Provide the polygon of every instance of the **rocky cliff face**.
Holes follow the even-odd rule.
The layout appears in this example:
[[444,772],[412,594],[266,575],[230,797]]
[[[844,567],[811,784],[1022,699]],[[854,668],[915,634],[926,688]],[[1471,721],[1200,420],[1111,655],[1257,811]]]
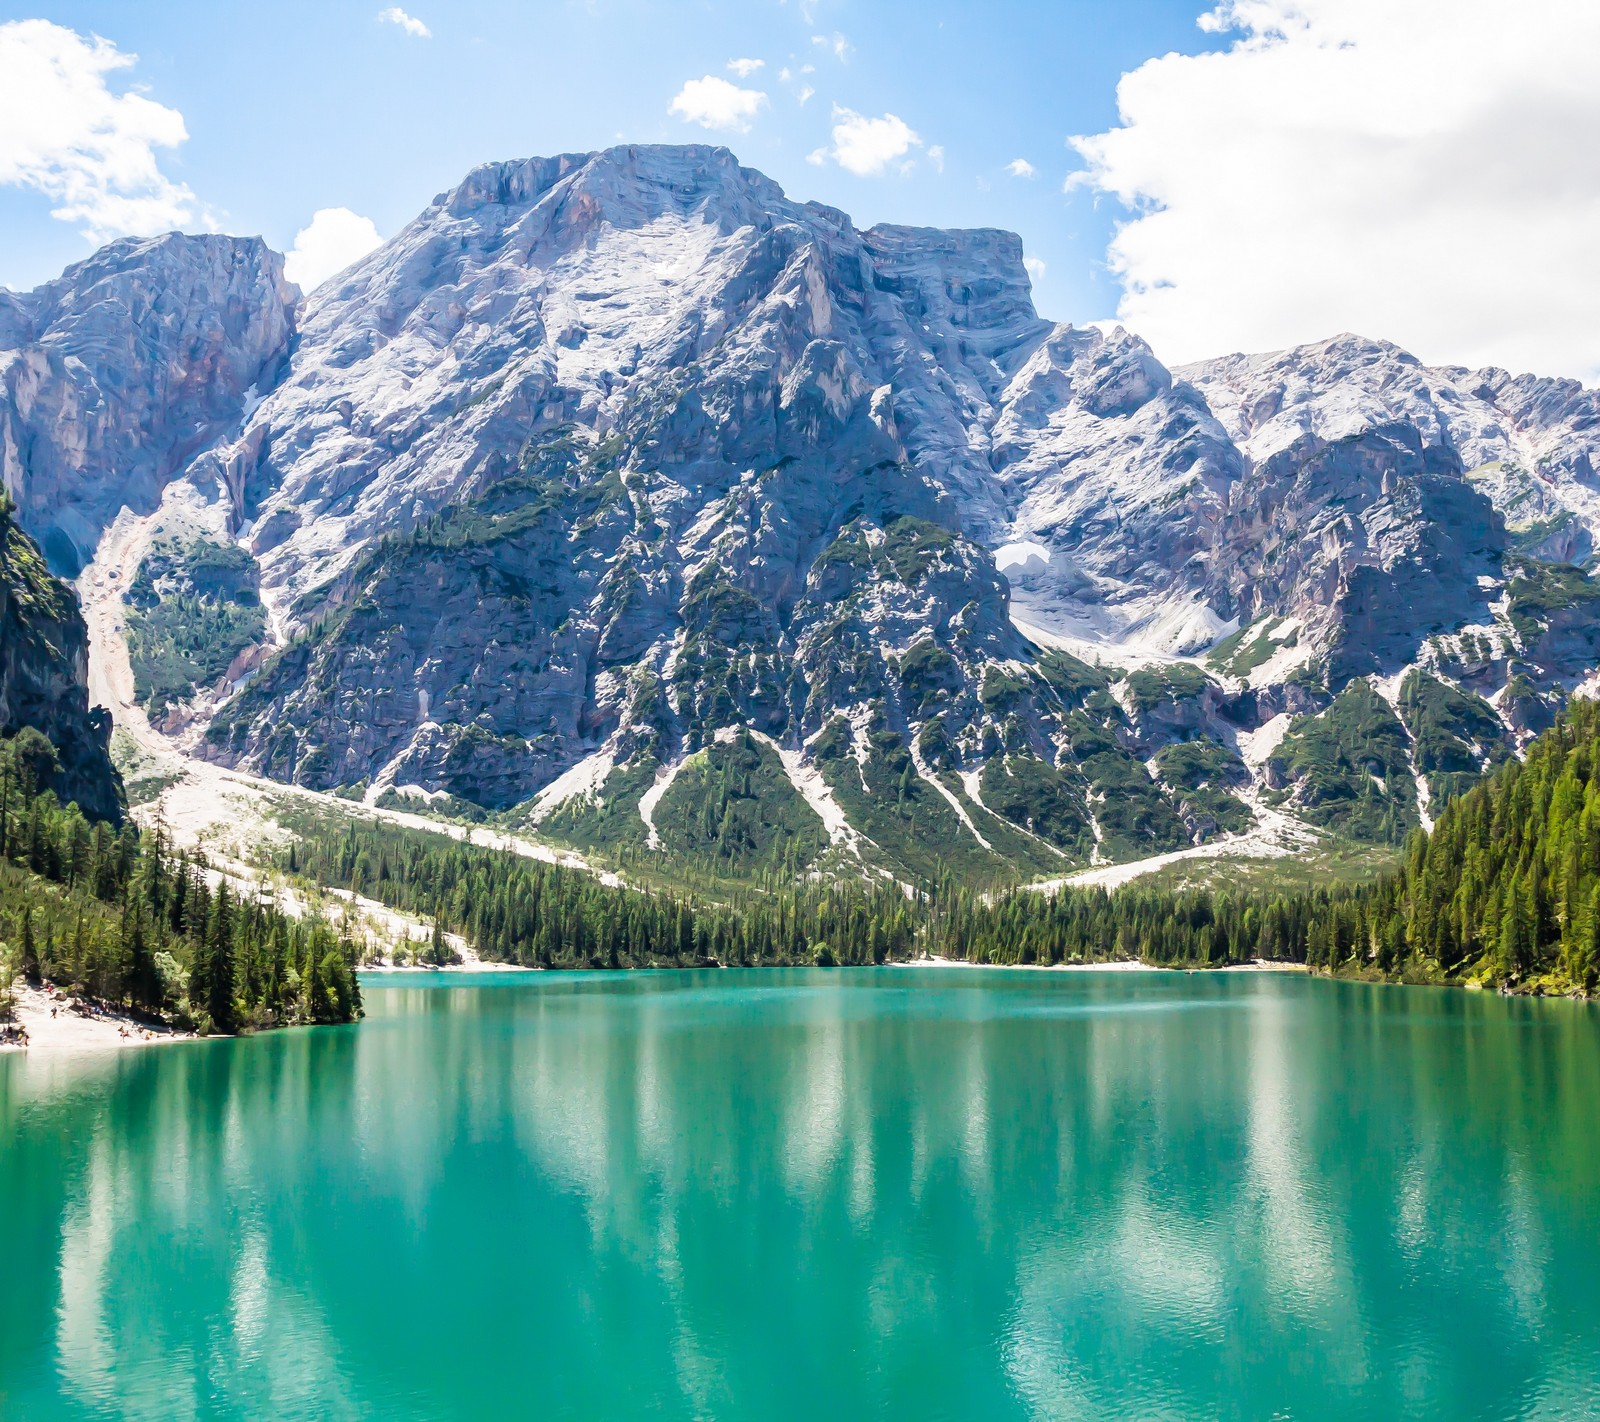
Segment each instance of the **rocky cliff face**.
[[91,556],[104,529],[123,506],[148,513],[166,483],[239,421],[256,394],[274,381],[286,354],[296,292],[282,276],[282,259],[256,239],[170,234],[164,238],[116,241],[30,294],[0,293],[0,479],[57,571],[74,576]]
[[[101,306],[33,295],[0,304],[0,341],[25,354],[71,338],[85,354],[56,382],[54,434],[6,445],[30,526],[81,551],[120,500],[141,505],[174,476],[221,496],[258,579],[275,650],[240,657],[242,686],[211,722],[206,754],[307,785],[519,814],[585,843],[671,849],[671,825],[712,833],[679,798],[712,774],[765,796],[789,863],[803,842],[862,867],[1032,872],[1180,846],[1243,828],[1267,801],[1349,833],[1397,835],[1539,721],[1592,670],[1600,639],[1600,590],[1582,570],[1600,533],[1600,397],[1572,383],[1423,366],[1398,348],[1353,337],[1168,371],[1136,335],[1051,325],[1034,312],[1018,239],[1006,233],[856,227],[839,211],[795,201],[720,148],[630,148],[483,167],[295,312],[269,253],[208,238],[119,245],[62,279],[72,293],[149,289],[146,266],[178,262],[169,300],[137,304],[101,356],[73,332],[101,332]],[[103,477],[138,429],[143,461],[120,490]],[[147,326],[158,348],[190,351],[178,382],[143,353]]]
[[323,618],[328,635],[267,672],[221,721],[213,743],[227,757],[332,786],[384,779],[502,805],[530,795],[564,768],[618,736],[670,759],[735,723],[795,742],[818,732],[833,712],[898,696],[899,660],[925,635],[962,663],[974,700],[986,661],[1024,656],[1026,643],[1007,618],[1005,587],[978,540],[1003,526],[1003,499],[969,430],[992,411],[1021,355],[1049,329],[1033,314],[1015,237],[856,229],[839,212],[795,203],[722,150],[635,150],[482,169],[308,308],[290,373],[218,462],[244,499],[265,596],[288,626]]
[[110,719],[103,710],[90,711],[87,693],[87,632],[71,588],[49,574],[38,547],[16,526],[8,500],[0,495],[0,736],[9,737],[30,726],[46,735],[56,747],[61,766],[48,786],[64,801],[76,801],[90,817],[119,820],[122,812],[121,782],[109,759]]

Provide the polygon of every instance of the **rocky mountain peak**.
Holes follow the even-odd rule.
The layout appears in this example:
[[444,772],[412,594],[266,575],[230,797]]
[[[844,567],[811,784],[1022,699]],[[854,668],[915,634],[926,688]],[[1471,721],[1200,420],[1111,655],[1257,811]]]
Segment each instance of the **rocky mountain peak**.
[[605,210],[613,222],[637,221],[640,209],[671,207],[684,214],[714,198],[728,205],[750,200],[769,208],[787,202],[781,186],[758,171],[742,166],[730,149],[708,145],[620,145],[607,149],[485,164],[473,170],[459,185],[436,198],[434,204],[455,216],[467,216],[488,207],[531,207],[560,186]]

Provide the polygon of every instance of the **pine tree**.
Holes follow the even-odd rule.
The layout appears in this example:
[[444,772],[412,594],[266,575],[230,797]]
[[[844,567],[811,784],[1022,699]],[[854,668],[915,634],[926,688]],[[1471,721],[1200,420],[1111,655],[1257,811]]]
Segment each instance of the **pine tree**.
[[34,909],[30,906],[24,909],[22,920],[20,961],[22,973],[30,984],[37,985],[41,980],[41,967],[34,932]]
[[226,880],[218,885],[204,947],[207,962],[205,1007],[215,1029],[225,1035],[237,1032],[239,1025],[236,997],[237,964],[234,940],[233,910]]

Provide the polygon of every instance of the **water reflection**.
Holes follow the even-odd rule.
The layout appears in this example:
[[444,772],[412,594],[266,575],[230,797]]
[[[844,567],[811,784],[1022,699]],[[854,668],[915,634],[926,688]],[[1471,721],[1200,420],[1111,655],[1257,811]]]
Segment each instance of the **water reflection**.
[[1600,1250],[1594,1187],[1600,1034],[1588,1008],[1244,976],[885,973],[697,976],[546,976],[478,990],[443,985],[374,987],[363,1026],[87,1058],[10,1058],[0,1065],[0,1208],[17,1253],[0,1301],[0,1415],[35,1417],[871,1417],[1600,1417]]

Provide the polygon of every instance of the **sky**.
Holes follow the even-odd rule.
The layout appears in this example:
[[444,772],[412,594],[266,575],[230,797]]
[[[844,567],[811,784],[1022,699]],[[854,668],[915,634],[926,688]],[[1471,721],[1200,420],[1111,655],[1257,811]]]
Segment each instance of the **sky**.
[[179,229],[261,235],[290,257],[290,274],[308,289],[400,227],[479,162],[642,142],[721,142],[797,197],[842,207],[858,221],[1009,228],[1022,234],[1040,312],[1057,320],[1123,320],[1171,363],[1239,350],[1273,349],[1350,330],[1398,342],[1428,361],[1533,370],[1594,381],[1600,373],[1600,3],[1582,0],[990,0],[406,0],[274,0],[269,6],[202,0],[67,0],[21,6],[0,0],[0,284],[28,290],[115,236]]

